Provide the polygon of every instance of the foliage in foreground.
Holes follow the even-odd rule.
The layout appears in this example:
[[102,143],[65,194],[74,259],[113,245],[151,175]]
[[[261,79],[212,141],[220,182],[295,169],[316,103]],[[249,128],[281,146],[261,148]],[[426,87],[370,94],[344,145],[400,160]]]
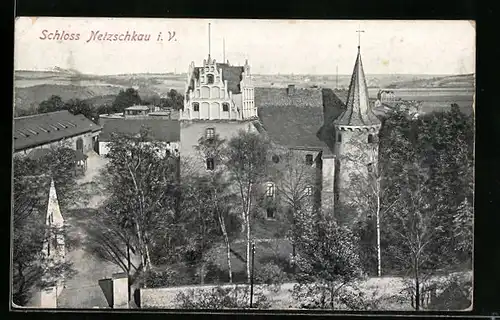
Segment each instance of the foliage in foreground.
[[[219,286],[209,289],[200,289],[196,290],[192,289],[185,292],[179,292],[175,299],[180,308],[187,309],[245,309],[250,307],[250,288],[246,285],[227,288]],[[261,290],[254,290],[252,308],[261,309],[268,309],[271,305],[269,300]]]

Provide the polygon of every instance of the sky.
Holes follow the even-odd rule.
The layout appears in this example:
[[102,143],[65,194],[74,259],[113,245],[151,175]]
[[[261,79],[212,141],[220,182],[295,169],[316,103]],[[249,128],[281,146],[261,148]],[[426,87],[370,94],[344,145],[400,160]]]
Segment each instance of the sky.
[[[252,20],[222,19],[163,19],[141,18],[91,18],[19,17],[15,24],[15,47],[14,62],[16,70],[44,70],[56,68],[73,69],[88,74],[159,73],[175,72],[186,73],[192,60],[197,67],[207,58],[209,50],[208,26],[210,22],[210,56],[218,61],[223,61],[223,42],[225,42],[225,57],[232,65],[243,65],[247,58],[253,74],[336,74],[350,74],[355,61],[358,43],[358,35],[361,35],[361,51],[365,74],[456,74],[475,73],[475,29],[473,21],[437,21],[429,20],[411,21],[399,20]],[[96,31],[100,33],[117,34],[133,33],[150,35],[150,41],[124,41],[88,40]],[[58,33],[79,34],[78,40],[49,40],[49,33]]]

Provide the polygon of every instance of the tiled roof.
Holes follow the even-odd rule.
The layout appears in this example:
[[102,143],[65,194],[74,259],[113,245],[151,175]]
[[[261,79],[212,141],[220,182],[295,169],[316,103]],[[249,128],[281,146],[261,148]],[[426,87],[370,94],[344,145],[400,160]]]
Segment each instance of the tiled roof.
[[150,107],[142,105],[134,105],[136,106],[132,106],[125,109],[125,110],[138,111],[147,111],[151,108]]
[[318,138],[318,134],[319,130],[323,124],[323,112],[322,108],[308,108],[293,106],[267,106],[258,109],[259,118],[263,128],[258,125],[256,126],[259,131],[265,130],[267,135],[274,143],[291,148],[296,147],[324,148],[325,144]]
[[358,49],[358,53],[350,83],[346,104],[346,110],[333,122],[338,125],[355,126],[363,126],[376,125],[380,124],[380,121],[372,111],[369,102],[368,90],[362,64],[360,51]]
[[99,141],[110,141],[111,139],[112,133],[118,133],[130,136],[134,136],[140,133],[142,128],[149,128],[151,139],[157,141],[172,142],[176,142],[180,141],[180,121],[161,119],[108,119],[103,125],[103,129],[99,137]]
[[94,123],[82,115],[74,115],[66,110],[16,118],[14,120],[14,149],[17,151],[26,149],[57,141],[66,138],[86,133],[100,130],[102,127]]
[[[227,64],[223,63],[216,63],[217,70],[222,69],[222,80],[228,82],[228,90],[235,94],[241,93],[240,84],[242,78],[242,74],[244,71],[244,67],[240,66],[231,66]],[[193,74],[189,85],[188,90],[194,89],[194,79],[199,80],[200,70],[203,67],[194,67]]]
[[289,88],[273,88],[255,87],[254,92],[255,106],[259,107],[274,106],[290,106],[290,105],[302,107],[316,107],[321,108],[323,103],[322,100],[322,92],[320,88],[294,88],[290,91]]

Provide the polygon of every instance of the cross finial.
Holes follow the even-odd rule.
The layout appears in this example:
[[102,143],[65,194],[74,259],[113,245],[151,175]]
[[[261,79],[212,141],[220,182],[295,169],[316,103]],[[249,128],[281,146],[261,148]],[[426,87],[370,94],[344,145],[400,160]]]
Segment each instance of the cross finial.
[[360,30],[360,28],[357,28],[359,29],[355,31],[358,33],[358,50],[360,49],[360,45],[361,33],[364,32],[362,33],[366,32],[364,30]]

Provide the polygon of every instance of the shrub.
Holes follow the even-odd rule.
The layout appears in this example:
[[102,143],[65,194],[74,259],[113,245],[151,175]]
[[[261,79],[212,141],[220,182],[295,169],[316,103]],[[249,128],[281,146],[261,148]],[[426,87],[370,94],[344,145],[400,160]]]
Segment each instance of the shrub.
[[282,284],[286,281],[287,277],[286,273],[277,265],[271,262],[263,264],[258,270],[255,270],[255,276],[254,278],[256,283],[271,285],[274,292],[278,292],[280,289]]
[[[250,290],[248,286],[226,288],[218,286],[214,288],[205,290],[201,289],[192,289],[185,292],[179,292],[175,299],[181,308],[186,309],[218,309],[249,308],[249,298]],[[253,308],[262,309],[266,309],[270,307],[270,303],[267,297],[262,292],[256,291],[253,298]]]

